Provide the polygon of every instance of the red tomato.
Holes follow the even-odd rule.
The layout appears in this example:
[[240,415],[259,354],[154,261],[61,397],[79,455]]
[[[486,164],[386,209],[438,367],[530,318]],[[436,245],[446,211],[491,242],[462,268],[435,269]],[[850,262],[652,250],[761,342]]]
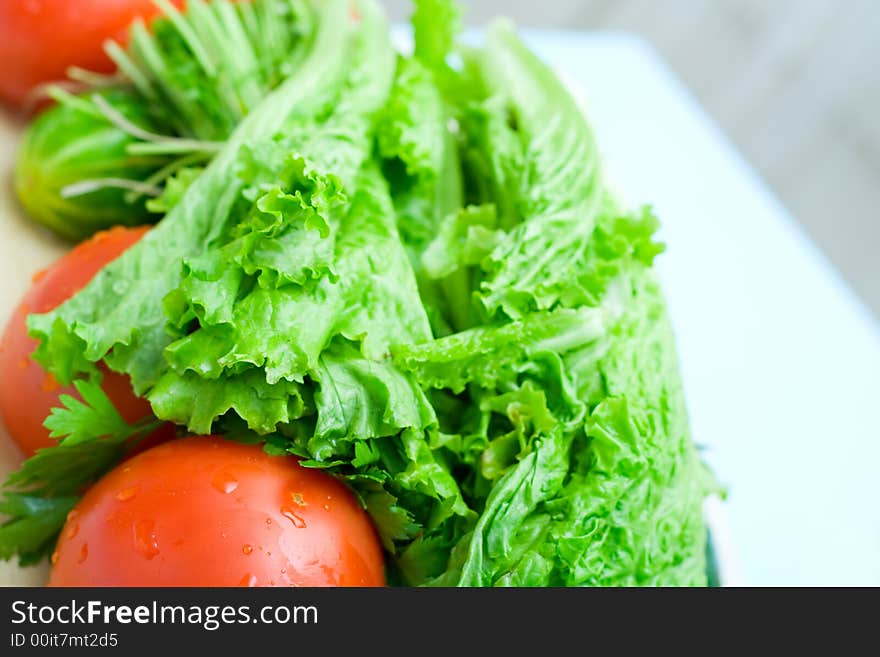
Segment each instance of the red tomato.
[[[41,83],[66,79],[67,68],[74,65],[98,72],[113,72],[114,66],[103,50],[103,41],[110,39],[125,42],[128,32],[128,28],[135,17],[152,18],[159,10],[151,0],[3,0],[0,4],[0,98],[9,103],[20,104],[34,87]],[[182,5],[183,0],[174,0],[175,4]]]
[[[63,387],[30,357],[38,343],[27,335],[26,318],[29,313],[42,313],[53,309],[87,284],[102,267],[120,255],[144,235],[149,227],[127,228],[118,227],[99,233],[76,247],[45,271],[35,275],[33,285],[11,317],[0,342],[0,416],[11,437],[28,456],[38,449],[56,444],[42,424],[52,408],[60,405],[59,396],[64,393],[80,397],[73,387]],[[152,414],[148,402],[135,396],[128,377],[104,369],[103,388],[124,419],[133,422]]]
[[340,482],[326,473],[300,466],[296,457],[268,456],[259,445],[244,445],[216,437],[188,437],[164,443],[128,460],[93,485],[70,514],[53,557],[49,586],[381,586],[385,584],[382,551],[372,524],[352,493]]

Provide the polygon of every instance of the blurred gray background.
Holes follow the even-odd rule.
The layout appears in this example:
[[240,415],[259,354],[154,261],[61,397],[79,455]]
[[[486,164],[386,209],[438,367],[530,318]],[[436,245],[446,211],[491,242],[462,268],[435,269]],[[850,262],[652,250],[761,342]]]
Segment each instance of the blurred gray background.
[[[621,30],[640,34],[657,49],[875,313],[880,317],[880,0],[539,0],[465,0],[467,24],[479,25],[498,13],[508,15],[521,25],[584,30]],[[410,10],[409,0],[384,0],[395,20],[406,20]]]

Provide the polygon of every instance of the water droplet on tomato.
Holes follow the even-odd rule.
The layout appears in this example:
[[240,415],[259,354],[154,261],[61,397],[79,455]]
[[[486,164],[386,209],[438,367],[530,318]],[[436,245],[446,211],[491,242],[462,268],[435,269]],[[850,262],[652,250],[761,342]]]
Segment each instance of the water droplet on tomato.
[[83,542],[77,562],[81,564],[85,562],[88,556],[88,544]]
[[79,511],[77,509],[73,509],[66,515],[66,520],[69,522],[75,519],[79,515]]
[[288,507],[282,507],[280,511],[282,515],[292,522],[295,527],[300,528],[306,528],[306,523],[304,519],[295,513]]
[[68,529],[66,535],[67,540],[71,540],[77,535],[79,528],[78,524],[74,522]]
[[290,492],[290,496],[293,503],[299,506],[308,506],[301,492]]
[[55,565],[58,561],[60,556],[58,550],[56,550],[51,554],[50,561],[52,565]]
[[137,488],[131,487],[120,490],[116,495],[116,499],[120,501],[126,501],[131,499],[135,496],[137,492]]
[[258,582],[257,577],[250,573],[246,573],[239,582],[238,586],[243,587],[256,587]]
[[253,547],[249,544],[245,544],[242,548],[242,552],[246,555],[250,555],[253,551]]
[[324,510],[329,512],[331,510],[331,506],[328,504],[324,504],[323,507]]
[[213,478],[211,484],[215,489],[224,494],[229,494],[233,492],[237,489],[239,483],[236,477],[225,471],[220,470]]
[[158,540],[154,528],[154,522],[147,520],[141,520],[134,523],[133,528],[133,540],[135,549],[148,560],[154,558],[159,552]]

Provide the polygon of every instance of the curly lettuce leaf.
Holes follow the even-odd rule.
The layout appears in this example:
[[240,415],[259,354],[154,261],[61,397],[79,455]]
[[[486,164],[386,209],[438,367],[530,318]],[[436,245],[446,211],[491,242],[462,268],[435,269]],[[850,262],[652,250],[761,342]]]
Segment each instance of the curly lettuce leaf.
[[632,299],[610,350],[599,364],[606,396],[593,410],[585,423],[586,445],[575,453],[573,473],[559,497],[547,506],[557,519],[551,529],[562,568],[562,584],[615,585],[706,585],[705,532],[701,508],[705,496],[718,488],[700,460],[691,437],[674,344],[660,289],[650,272],[638,276],[632,288]]
[[606,342],[613,318],[613,312],[605,309],[583,308],[575,311],[567,309],[533,314],[524,319],[494,327],[484,326],[460,332],[424,344],[403,344],[393,350],[395,362],[405,371],[411,373],[423,386],[461,392],[469,384],[474,383],[486,388],[492,388],[502,381],[514,380],[518,373],[532,369],[535,357],[543,353],[563,354],[588,348],[598,343]]
[[230,228],[229,221],[244,184],[228,175],[235,167],[241,145],[272,138],[292,116],[309,117],[324,111],[339,95],[345,83],[354,29],[345,0],[333,0],[321,5],[319,24],[304,61],[294,74],[243,120],[217,156],[189,187],[178,203],[154,231],[102,271],[82,291],[50,313],[28,317],[29,332],[42,342],[34,357],[65,383],[78,372],[93,371],[93,364],[103,358],[112,369],[130,374],[135,391],[141,394],[155,385],[164,369],[163,351],[171,341],[165,330],[166,320],[162,305],[164,297],[180,283],[181,269],[175,264],[201,253],[204,245],[223,241]]
[[468,206],[446,217],[437,230],[435,235],[421,255],[421,262],[425,272],[431,279],[443,279],[462,269],[472,266],[480,265],[492,251],[503,234],[495,228],[498,223],[496,207],[491,205]]
[[488,45],[478,58],[489,97],[481,106],[472,107],[463,124],[470,142],[470,158],[490,176],[489,195],[498,208],[502,227],[509,232],[492,251],[480,289],[481,301],[490,314],[500,310],[510,317],[519,318],[527,312],[552,308],[565,290],[569,273],[588,244],[605,194],[602,184],[598,150],[584,114],[554,73],[525,47],[507,23],[497,23],[490,27]]
[[702,500],[715,487],[691,440],[672,338],[658,286],[648,272],[636,275],[621,320],[613,329],[608,349],[595,363],[603,379],[602,400],[576,425],[568,427],[541,411],[532,423],[530,441],[521,440],[530,430],[519,430],[519,440],[507,440],[506,454],[487,446],[480,445],[482,466],[488,454],[507,456],[501,463],[501,478],[489,488],[484,508],[473,530],[462,537],[451,552],[448,570],[430,580],[433,584],[470,586],[705,585],[705,530],[702,520]]
[[[234,269],[218,255],[218,270],[223,278],[205,289],[221,301],[237,300],[228,312],[204,305],[198,315],[199,328],[168,346],[165,355],[171,366],[148,396],[159,415],[190,426],[191,430],[204,432],[213,420],[232,409],[253,428],[267,432],[298,417],[288,415],[284,400],[291,383],[315,385],[318,417],[315,440],[323,440],[335,432],[358,433],[363,437],[388,434],[361,418],[360,412],[377,413],[372,407],[378,402],[363,388],[385,391],[380,409],[396,400],[401,404],[404,420],[392,415],[388,418],[395,430],[428,424],[423,418],[429,412],[420,392],[383,362],[390,345],[430,339],[430,328],[418,296],[414,275],[399,240],[385,183],[374,169],[364,169],[348,214],[338,231],[334,261],[337,278],[325,277],[312,285],[263,288],[257,283],[245,297],[238,294],[241,276],[229,287],[230,295],[222,293]],[[347,349],[345,358],[339,357],[340,347],[331,348],[334,340],[343,338],[359,346]],[[219,403],[209,403],[215,396],[200,397],[200,389],[217,391]],[[233,394],[252,399],[254,403],[234,402]],[[352,408],[364,394],[367,398],[357,411]],[[337,399],[343,392],[348,402]]]

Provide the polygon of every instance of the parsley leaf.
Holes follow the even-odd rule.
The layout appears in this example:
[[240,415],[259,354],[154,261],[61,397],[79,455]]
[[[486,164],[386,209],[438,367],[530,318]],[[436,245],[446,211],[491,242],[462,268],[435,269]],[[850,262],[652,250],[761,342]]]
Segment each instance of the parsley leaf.
[[97,436],[112,436],[127,435],[130,428],[117,411],[100,386],[86,380],[76,380],[74,385],[84,401],[79,400],[69,395],[60,395],[62,408],[53,408],[44,424],[50,431],[50,438],[64,438],[64,443],[68,446],[76,445]]
[[20,469],[9,476],[0,495],[0,512],[9,517],[0,527],[0,558],[8,559],[17,554],[22,565],[35,562],[50,552],[69,512],[87,487],[112,468],[144,438],[162,423],[151,417],[131,425],[125,422],[97,382],[80,380],[74,384],[83,401],[64,394],[60,397],[63,407],[53,408],[45,423],[52,437],[62,438],[58,446],[42,449],[25,461]]

